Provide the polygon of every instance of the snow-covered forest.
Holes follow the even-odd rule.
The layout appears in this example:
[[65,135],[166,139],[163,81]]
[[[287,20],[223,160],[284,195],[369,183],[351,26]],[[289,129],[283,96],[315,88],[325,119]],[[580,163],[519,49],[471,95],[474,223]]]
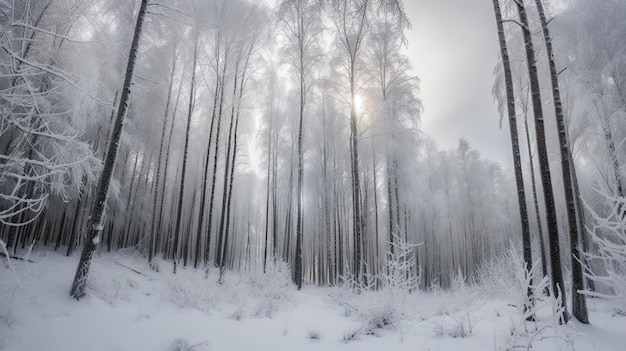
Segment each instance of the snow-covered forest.
[[[511,136],[510,165],[483,157],[465,138],[454,149],[445,149],[422,129],[421,83],[406,49],[412,21],[402,0],[132,0],[0,0],[0,350],[123,349],[203,350],[222,349],[369,349],[495,349],[620,349],[626,340],[626,218],[624,190],[626,151],[626,3],[622,0],[492,0],[492,28],[499,42],[491,92],[500,110],[502,132]],[[121,326],[114,344],[80,345],[94,340],[89,323]],[[152,328],[129,337],[123,331],[135,309],[142,311],[134,322],[150,321]],[[198,325],[219,326],[220,335],[203,334]],[[85,333],[71,342],[57,339],[71,336],[63,326]],[[157,311],[165,305],[169,312],[157,322]],[[252,336],[250,345],[235,340]],[[45,330],[56,324],[57,334]]]

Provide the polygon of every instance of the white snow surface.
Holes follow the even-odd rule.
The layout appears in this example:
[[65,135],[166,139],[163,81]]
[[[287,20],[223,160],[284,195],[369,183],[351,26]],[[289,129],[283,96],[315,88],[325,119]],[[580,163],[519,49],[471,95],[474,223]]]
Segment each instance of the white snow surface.
[[[588,298],[591,325],[583,325],[574,321],[562,327],[552,319],[550,305],[540,309],[535,322],[523,322],[518,308],[495,289],[464,285],[454,290],[404,293],[386,291],[354,293],[345,288],[324,288],[306,285],[300,292],[287,280],[287,273],[278,268],[266,273],[228,274],[223,285],[217,283],[217,270],[210,270],[207,278],[203,269],[179,268],[175,276],[170,263],[159,261],[160,272],[149,269],[146,259],[134,252],[97,253],[92,263],[87,296],[79,301],[68,296],[79,255],[68,258],[54,251],[42,250],[30,255],[31,262],[12,260],[9,265],[5,257],[0,257],[0,350],[15,351],[128,351],[289,350],[505,350],[518,349],[547,350],[624,350],[626,346],[626,317],[614,313],[607,301]],[[379,328],[370,326],[367,319],[380,311],[395,311],[393,323]]]

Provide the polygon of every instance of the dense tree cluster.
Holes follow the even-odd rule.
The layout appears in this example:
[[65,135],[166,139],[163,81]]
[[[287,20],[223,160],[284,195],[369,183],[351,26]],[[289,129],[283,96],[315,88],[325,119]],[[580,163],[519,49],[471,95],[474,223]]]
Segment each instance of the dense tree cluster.
[[[552,292],[561,297],[565,312],[562,319],[568,319],[562,268],[567,265],[571,273],[572,313],[581,322],[588,323],[587,311],[583,290],[606,289],[607,285],[596,287],[593,280],[600,281],[598,271],[605,269],[592,261],[596,255],[590,241],[589,228],[594,228],[593,242],[601,243],[606,239],[600,232],[610,233],[611,229],[598,224],[605,215],[607,221],[614,221],[616,199],[623,198],[620,161],[622,153],[617,146],[623,139],[623,128],[617,120],[625,112],[624,95],[615,82],[623,78],[624,52],[615,36],[624,33],[623,26],[615,15],[624,13],[625,5],[614,1],[602,1],[591,4],[583,1],[572,1],[566,8],[552,10],[541,1],[493,1],[500,38],[503,67],[498,67],[494,92],[502,108],[507,107],[512,128],[512,139],[518,138],[515,124],[523,122],[529,158],[529,170],[524,170],[528,185],[518,184],[518,192],[523,196],[526,189],[531,189],[534,203],[533,234],[541,258],[543,276],[549,275],[552,282]],[[529,251],[525,256],[526,265],[530,267],[534,261]],[[594,279],[584,282],[583,268]],[[595,218],[584,215],[590,208]],[[513,155],[519,157],[519,147]],[[600,258],[605,254],[600,247]],[[520,164],[517,172],[523,172]],[[584,257],[593,259],[588,263]]]
[[[141,252],[156,270],[160,260],[172,260],[177,265],[239,270],[263,269],[278,259],[290,265],[295,283],[336,284],[348,280],[359,284],[374,277],[375,286],[384,285],[388,256],[402,244],[411,246],[411,277],[419,276],[422,287],[451,285],[459,276],[473,282],[481,264],[499,254],[506,245],[524,243],[528,264],[532,241],[546,276],[550,266],[555,290],[564,288],[558,258],[569,264],[579,236],[587,248],[584,226],[602,216],[610,206],[593,193],[592,186],[623,198],[622,175],[626,74],[623,15],[626,6],[615,0],[594,2],[574,1],[550,24],[534,4],[516,1],[503,7],[498,29],[511,52],[507,68],[497,70],[494,92],[505,107],[504,77],[507,73],[509,120],[517,130],[516,118],[526,136],[514,151],[515,173],[483,158],[463,139],[454,150],[443,150],[420,130],[419,82],[403,49],[410,23],[399,0],[281,0],[274,5],[244,0],[154,0],[150,1],[70,0],[0,0],[0,236],[12,254],[33,244],[66,250],[68,256],[80,245],[109,251],[129,248]],[[527,45],[551,36],[550,56]],[[593,209],[596,219],[585,215],[580,194]],[[539,152],[539,160],[521,155],[525,146]],[[563,102],[560,108],[549,108],[558,95]],[[536,128],[546,116],[545,132]],[[515,17],[528,7],[528,18]],[[559,66],[569,67],[557,78]]]

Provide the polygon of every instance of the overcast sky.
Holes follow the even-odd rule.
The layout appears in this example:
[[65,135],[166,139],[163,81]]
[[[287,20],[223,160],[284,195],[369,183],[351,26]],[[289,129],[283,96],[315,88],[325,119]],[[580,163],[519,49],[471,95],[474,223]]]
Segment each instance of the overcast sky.
[[499,126],[499,114],[491,93],[494,66],[499,58],[499,51],[492,2],[487,0],[478,1],[458,0],[406,0],[405,5],[413,24],[412,30],[407,33],[409,44],[407,52],[413,63],[416,73],[421,80],[421,97],[424,107],[422,119],[422,129],[437,140],[441,148],[455,148],[460,138],[464,138],[485,157],[508,165],[512,164],[512,160],[508,130],[508,125],[505,120],[501,130]]

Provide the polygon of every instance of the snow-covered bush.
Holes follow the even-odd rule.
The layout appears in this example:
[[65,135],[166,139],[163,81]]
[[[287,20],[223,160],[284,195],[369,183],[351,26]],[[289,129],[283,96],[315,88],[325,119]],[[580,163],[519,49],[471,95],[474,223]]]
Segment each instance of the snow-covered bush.
[[211,350],[210,345],[207,340],[202,342],[190,345],[189,341],[185,338],[177,338],[172,345],[171,351],[198,351]]
[[381,279],[384,287],[392,292],[409,291],[416,288],[419,282],[419,277],[413,271],[415,264],[415,256],[413,252],[418,245],[408,243],[394,234],[394,241],[389,243],[390,246],[385,263],[386,272],[381,275]]
[[[188,307],[195,308],[201,311],[210,311],[215,305],[219,297],[229,287],[225,286],[218,286],[218,284],[212,284],[212,280],[206,279],[204,270],[186,269],[178,269],[177,274],[172,274],[173,270],[168,268],[161,271],[170,289],[169,294],[171,300],[181,307]],[[231,294],[224,294],[225,297]],[[161,262],[162,266],[166,262]]]
[[[12,315],[13,301],[19,295],[19,291],[28,289],[24,282],[31,276],[31,271],[35,264],[30,259],[33,247],[33,245],[29,246],[28,250],[25,256],[19,260],[12,259],[5,242],[0,239],[0,261],[3,261],[0,265],[0,294],[0,323],[6,323],[10,325],[14,320],[14,316]],[[41,266],[42,262],[35,265]]]
[[481,267],[477,270],[477,282],[483,292],[495,297],[499,297],[507,299],[518,295],[518,292],[522,290],[517,274],[521,266],[520,265],[523,261],[521,256],[517,250],[513,249],[511,244],[510,248],[482,263]]
[[587,262],[594,260],[604,263],[605,274],[594,272],[587,267],[587,276],[594,280],[596,287],[604,286],[609,288],[612,293],[604,293],[596,291],[587,291],[586,294],[593,296],[615,300],[619,303],[617,307],[619,313],[626,313],[626,198],[617,196],[605,195],[609,208],[607,215],[600,215],[589,206],[587,207],[593,217],[593,226],[588,230],[597,248],[597,252],[586,253]]
[[251,283],[256,293],[259,300],[258,304],[254,313],[261,316],[271,317],[278,307],[279,303],[284,303],[289,297],[289,292],[294,286],[291,277],[291,272],[288,264],[280,259],[274,259],[268,261],[264,272],[260,272],[254,275]]
[[[413,251],[417,245],[408,243],[395,235],[395,241],[390,243],[390,248],[386,260],[385,271],[378,276],[366,275],[359,280],[350,275],[344,278],[344,284],[333,297],[336,303],[344,307],[346,315],[356,314],[358,318],[364,322],[363,326],[357,330],[358,333],[367,334],[373,334],[375,329],[396,328],[399,321],[406,318],[407,306],[407,299],[412,290],[416,289],[419,283],[419,277],[415,275],[413,270],[415,266],[415,257]],[[379,290],[375,290],[377,280],[381,282],[383,287]],[[344,337],[344,341],[354,339],[354,335],[350,337]],[[354,330],[346,332],[346,336],[350,336]]]
[[312,329],[307,331],[308,338],[313,340],[317,340],[321,339],[321,334],[318,329]]

